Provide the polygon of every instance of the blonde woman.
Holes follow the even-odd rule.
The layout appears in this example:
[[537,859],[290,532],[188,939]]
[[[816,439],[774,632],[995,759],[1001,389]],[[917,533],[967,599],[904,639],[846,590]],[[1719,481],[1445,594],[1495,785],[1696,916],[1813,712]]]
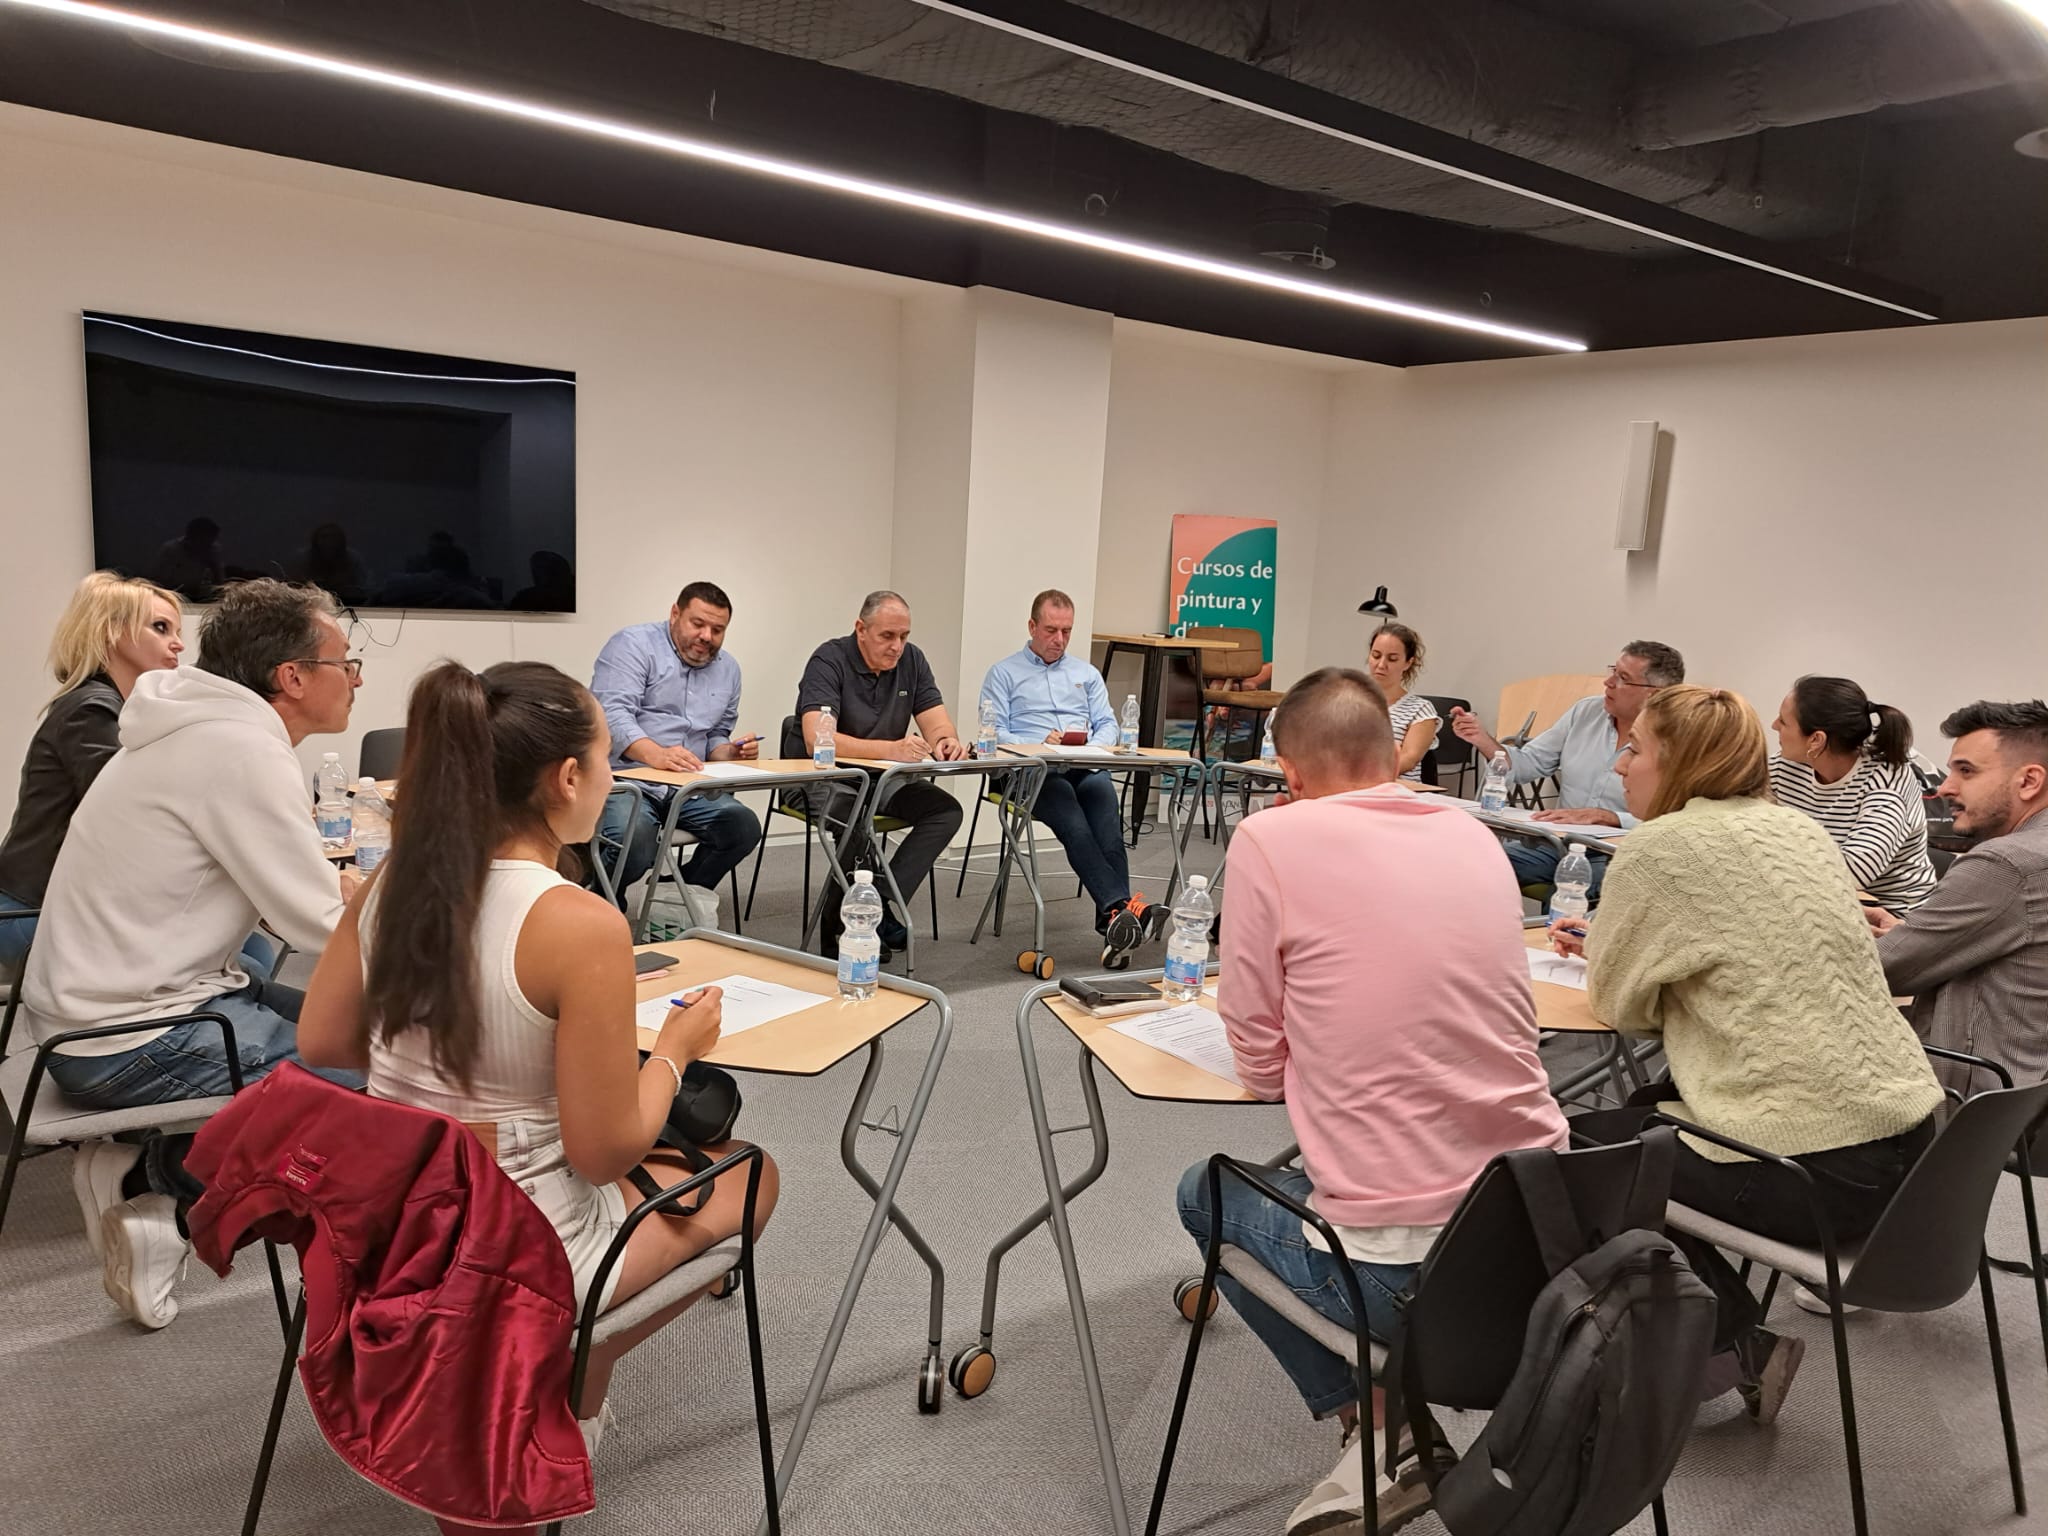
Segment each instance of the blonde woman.
[[[174,669],[183,650],[180,601],[175,594],[151,582],[96,570],[79,584],[56,628],[48,661],[60,690],[46,706],[23,763],[14,819],[0,850],[0,910],[39,906],[75,809],[103,767],[119,747],[118,716],[138,677],[149,671]],[[18,970],[34,932],[35,919],[0,920],[0,969]]]
[[1425,697],[1407,691],[1424,664],[1424,646],[1414,629],[1396,622],[1384,622],[1372,635],[1368,656],[1368,670],[1385,697],[1398,755],[1398,777],[1411,781],[1421,781],[1420,765],[1436,740],[1441,721],[1433,704]]
[[[1629,812],[1641,820],[1613,857],[1597,917],[1560,920],[1551,933],[1560,951],[1586,955],[1591,1011],[1620,1032],[1662,1037],[1672,1080],[1648,1090],[1628,1107],[1574,1117],[1574,1136],[1607,1144],[1632,1139],[1655,1110],[1805,1166],[1838,1241],[1866,1235],[1929,1140],[1942,1094],[1912,1029],[1895,1007],[1841,852],[1818,821],[1770,801],[1770,766],[1763,726],[1748,704],[1734,692],[1678,685],[1658,692],[1641,707],[1618,762]],[[1699,1139],[1682,1140],[1672,1194],[1685,1204],[1790,1245],[1820,1246],[1805,1179],[1777,1164],[1760,1162]],[[1750,1414],[1763,1424],[1773,1420],[1804,1350],[1801,1341],[1760,1328],[1757,1303],[1718,1249],[1673,1234],[1720,1302],[1718,1390],[1739,1387]]]

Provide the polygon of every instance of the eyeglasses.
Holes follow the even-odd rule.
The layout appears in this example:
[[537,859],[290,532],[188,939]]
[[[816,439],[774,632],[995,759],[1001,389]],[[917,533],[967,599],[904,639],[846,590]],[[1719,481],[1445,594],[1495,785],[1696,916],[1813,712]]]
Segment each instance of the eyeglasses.
[[1606,676],[1607,680],[1623,687],[1642,688],[1651,688],[1656,686],[1646,681],[1639,681],[1629,678],[1622,674],[1618,667],[1611,666],[1607,669]]
[[302,665],[325,666],[336,666],[344,669],[351,681],[359,681],[362,673],[363,663],[360,658],[333,659],[314,657],[291,658],[294,663]]

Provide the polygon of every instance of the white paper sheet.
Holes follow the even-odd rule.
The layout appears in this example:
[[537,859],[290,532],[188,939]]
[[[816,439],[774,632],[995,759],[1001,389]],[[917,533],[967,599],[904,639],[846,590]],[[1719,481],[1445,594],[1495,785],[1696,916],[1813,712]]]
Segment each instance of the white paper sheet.
[[1160,1011],[1118,1017],[1109,1021],[1111,1029],[1173,1056],[1242,1088],[1234,1069],[1234,1059],[1222,1017],[1192,1002]]
[[[1560,837],[1566,841],[1583,840],[1606,842],[1620,838],[1626,829],[1599,825],[1537,821],[1535,812],[1523,808],[1510,807],[1483,814],[1490,819],[1532,826]],[[1474,814],[1482,814],[1482,809],[1475,801],[1457,800],[1453,803]]]
[[1548,951],[1527,950],[1531,979],[1584,991],[1587,986],[1587,966],[1583,957],[1567,957]]
[[1009,744],[1000,749],[1009,754],[1019,756],[1032,756],[1051,755],[1065,757],[1097,757],[1113,754],[1113,748],[1092,744],[1070,746],[1062,744],[1047,744],[1028,746]]
[[[723,988],[721,1038],[726,1038],[827,1001],[817,994],[766,981],[736,975],[721,978],[706,984]],[[640,1028],[658,1030],[667,1019],[671,998],[686,995],[697,988],[670,989],[638,1005],[635,1019]]]
[[756,766],[743,762],[722,760],[705,763],[700,771],[703,776],[718,779],[734,779],[754,776],[764,771]]

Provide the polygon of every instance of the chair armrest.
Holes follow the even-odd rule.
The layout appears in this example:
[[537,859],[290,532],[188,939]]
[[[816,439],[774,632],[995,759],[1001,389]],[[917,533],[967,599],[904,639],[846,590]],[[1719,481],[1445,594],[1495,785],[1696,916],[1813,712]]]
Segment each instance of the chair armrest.
[[644,1219],[670,1209],[686,1196],[742,1163],[749,1165],[740,1234],[742,1246],[741,1268],[750,1270],[758,1190],[764,1153],[758,1145],[746,1145],[707,1167],[641,1201],[628,1214],[593,1274],[578,1325],[570,1397],[572,1406],[580,1401],[587,1371],[591,1334],[603,1309],[599,1306],[608,1277],[623,1257],[632,1234]]
[[1940,1047],[1923,1044],[1923,1050],[1926,1055],[1983,1069],[1991,1073],[1999,1080],[2001,1087],[2009,1089],[2013,1086],[2013,1079],[2009,1071],[1999,1063],[1983,1057]]
[[1757,1161],[1771,1163],[1795,1173],[1799,1179],[1820,1239],[1830,1288],[1838,1294],[1839,1282],[1836,1242],[1831,1221],[1820,1199],[1815,1172],[1791,1158],[1771,1153],[1659,1111],[1646,1118],[1644,1125],[1662,1124],[1672,1126],[1678,1131],[1743,1154]]

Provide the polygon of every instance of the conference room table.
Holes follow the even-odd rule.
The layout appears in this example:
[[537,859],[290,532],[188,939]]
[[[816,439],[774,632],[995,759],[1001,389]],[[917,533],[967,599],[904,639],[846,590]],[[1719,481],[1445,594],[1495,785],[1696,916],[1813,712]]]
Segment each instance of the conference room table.
[[[633,929],[636,940],[647,938],[654,894],[664,872],[681,885],[681,869],[674,846],[682,807],[687,800],[749,792],[836,783],[850,784],[863,796],[869,775],[853,767],[818,768],[809,758],[775,759],[715,761],[694,772],[676,772],[643,767],[619,770],[616,780],[671,789],[657,845],[655,862],[649,873]],[[805,837],[816,835],[825,849],[830,875],[844,888],[846,881],[839,856],[843,837],[835,838],[825,818],[808,818]],[[693,921],[684,902],[683,933],[691,931]],[[849,819],[848,827],[860,825],[857,820]],[[809,942],[808,930],[799,942]]]
[[[1002,752],[986,757],[970,757],[950,761],[933,758],[911,761],[841,757],[838,765],[863,770],[863,777],[871,778],[864,803],[855,806],[854,817],[888,816],[887,803],[898,784],[914,779],[985,778],[990,789],[1000,789],[997,817],[1005,861],[1016,855],[1034,905],[1035,948],[1044,950],[1044,903],[1034,862],[1023,854],[1033,804],[1043,783],[1046,769],[1039,757]],[[887,904],[897,913],[905,928],[907,940],[904,956],[905,975],[915,974],[915,919],[905,893],[899,887],[888,859],[875,859]],[[862,826],[862,821],[850,818],[848,826]]]
[[[875,1251],[886,1227],[893,1223],[930,1272],[927,1342],[917,1377],[919,1411],[937,1412],[943,1397],[941,1350],[944,1291],[944,1267],[929,1243],[896,1205],[896,1194],[950,1042],[954,1013],[944,993],[913,980],[882,974],[872,997],[856,1000],[839,997],[835,962],[736,935],[701,929],[684,938],[638,948],[674,958],[675,967],[638,983],[637,1000],[643,1004],[736,976],[817,994],[817,1004],[723,1037],[703,1061],[734,1072],[805,1078],[817,1078],[863,1047],[868,1058],[840,1131],[841,1160],[854,1180],[873,1202],[790,1436],[783,1446],[777,1473],[778,1489],[786,1492]],[[909,1107],[898,1124],[868,1118],[869,1104],[884,1061],[884,1039],[896,1026],[928,1007],[937,1011],[937,1028]],[[896,1147],[879,1179],[858,1159],[857,1139],[862,1129],[896,1137]],[[817,1256],[803,1244],[791,1252],[792,1263],[812,1264]],[[658,1032],[640,1028],[640,1050],[651,1051]],[[743,1116],[737,1133],[747,1134]]]
[[[1234,780],[1241,800],[1248,800],[1251,794],[1285,789],[1284,775],[1276,764],[1259,759],[1244,761],[1220,761],[1210,766],[1210,773],[1215,787],[1217,823],[1223,844],[1222,855],[1210,879],[1211,891],[1219,890],[1222,884],[1232,838],[1238,821],[1231,820],[1226,812],[1227,792]],[[1402,779],[1402,786],[1416,793],[1448,794],[1441,786]]]
[[[1027,1099],[1046,1195],[1045,1201],[996,1241],[987,1258],[978,1342],[954,1356],[948,1377],[961,1395],[972,1399],[988,1389],[997,1371],[993,1345],[1000,1264],[1007,1252],[1040,1225],[1049,1223],[1059,1258],[1082,1371],[1084,1389],[1115,1536],[1129,1536],[1131,1528],[1068,1213],[1068,1205],[1103,1176],[1109,1162],[1109,1140],[1096,1073],[1099,1066],[1136,1099],[1240,1109],[1263,1102],[1244,1088],[1117,1030],[1115,1018],[1095,1018],[1050,982],[1032,987],[1018,1004],[1016,1030]],[[1035,1010],[1041,1005],[1062,1025],[1078,1047],[1078,1070],[1086,1117],[1084,1124],[1054,1128],[1050,1122],[1032,1027]],[[1539,1032],[1606,1035],[1623,1057],[1629,1055],[1620,1037],[1593,1018],[1583,989],[1532,980]],[[1088,1130],[1092,1149],[1087,1166],[1063,1183],[1054,1147],[1055,1136]],[[1218,966],[1210,965],[1199,1007],[1215,1013]],[[1524,937],[1531,950],[1549,947],[1541,930],[1531,928]],[[1269,1167],[1281,1167],[1297,1153],[1291,1144],[1265,1163]],[[1136,973],[1131,979],[1159,983],[1164,972]],[[1190,1162],[1215,1149],[1189,1147]],[[1145,1198],[1166,1199],[1164,1191],[1152,1191]]]
[[1591,824],[1535,821],[1533,812],[1524,809],[1512,808],[1497,812],[1482,809],[1476,801],[1462,801],[1464,808],[1478,820],[1499,834],[1543,843],[1552,848],[1561,859],[1573,841],[1583,844],[1589,853],[1612,854],[1625,833],[1625,828]]

